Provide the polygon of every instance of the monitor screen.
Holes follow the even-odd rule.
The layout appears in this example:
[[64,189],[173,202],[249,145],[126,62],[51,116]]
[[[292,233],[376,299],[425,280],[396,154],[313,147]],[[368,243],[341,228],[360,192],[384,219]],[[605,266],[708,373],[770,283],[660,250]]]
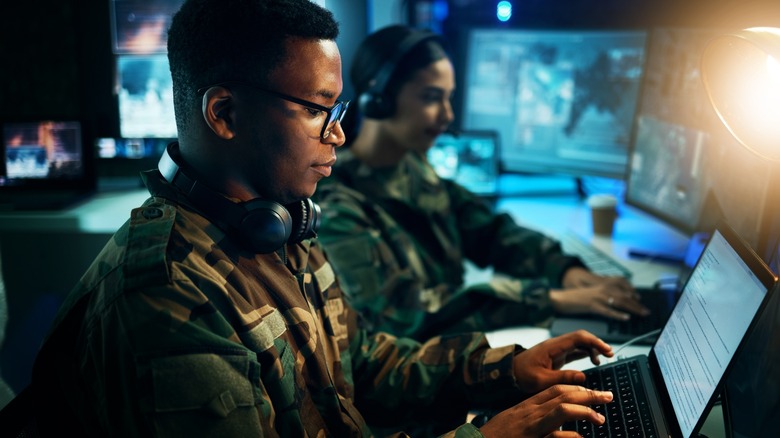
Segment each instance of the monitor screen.
[[502,171],[517,172],[569,174],[579,176],[599,176],[623,179],[626,167],[628,146],[643,70],[646,35],[645,31],[620,31],[493,29],[473,29],[468,35],[462,110],[462,126],[467,129],[491,129],[499,132],[502,148],[501,157]]
[[111,0],[112,13],[113,49],[115,54],[126,54],[131,53],[136,54],[165,53],[167,49],[167,32],[172,17],[182,4],[184,0]]
[[86,172],[86,166],[80,121],[49,121],[31,122],[12,122],[3,124],[3,152],[2,170],[0,170],[0,186],[18,186],[41,185],[54,181],[61,183],[84,179]]
[[167,144],[175,140],[174,138],[124,138],[102,137],[96,139],[94,144],[97,161],[97,181],[99,190],[131,189],[143,187],[141,172],[155,168]]
[[497,196],[499,171],[498,159],[499,149],[498,134],[494,131],[463,131],[458,133],[446,133],[439,136],[427,155],[430,163],[440,177],[455,181],[473,193],[482,196]]
[[166,138],[175,137],[177,133],[173,103],[173,94],[172,81],[166,54],[144,56],[136,55],[117,55],[118,95],[120,126],[120,135],[125,138],[144,137],[153,137]]
[[116,90],[118,105],[120,136],[125,138],[148,137],[168,138],[176,136],[172,85],[167,56],[167,32],[173,15],[182,4],[184,0],[111,0],[113,45],[116,62]]
[[86,198],[93,193],[96,187],[94,155],[84,140],[85,134],[85,127],[80,120],[51,119],[6,121],[2,122],[2,142],[0,148],[0,210],[25,210],[60,209]]
[[633,132],[626,184],[626,203],[642,209],[685,233],[711,232],[718,220],[725,220],[758,251],[761,237],[762,219],[770,187],[771,165],[743,147],[732,137],[718,118],[706,95],[699,70],[702,51],[710,38],[725,31],[708,29],[660,28],[652,30],[649,36],[643,84]]
[[151,159],[155,160],[159,159],[167,144],[175,140],[174,138],[97,138],[95,144],[98,158],[103,159],[129,159],[133,160],[144,159]]

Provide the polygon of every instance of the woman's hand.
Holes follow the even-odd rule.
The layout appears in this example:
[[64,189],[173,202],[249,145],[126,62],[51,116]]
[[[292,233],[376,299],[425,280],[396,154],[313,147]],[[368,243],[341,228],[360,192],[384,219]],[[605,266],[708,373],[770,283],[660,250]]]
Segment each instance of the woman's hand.
[[563,280],[564,290],[550,290],[550,297],[554,310],[561,314],[594,314],[618,320],[628,320],[632,315],[646,316],[651,312],[641,303],[639,295],[624,277],[606,277],[597,275],[577,266],[566,271]]

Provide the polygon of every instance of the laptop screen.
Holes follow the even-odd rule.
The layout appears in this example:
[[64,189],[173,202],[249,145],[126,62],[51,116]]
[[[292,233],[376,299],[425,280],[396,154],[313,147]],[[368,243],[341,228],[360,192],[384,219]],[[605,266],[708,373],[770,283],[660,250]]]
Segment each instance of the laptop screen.
[[467,130],[457,134],[445,133],[438,137],[434,145],[428,152],[428,160],[440,177],[455,181],[475,194],[483,196],[493,196],[497,194],[498,187],[499,165],[498,135],[495,131]]
[[693,271],[673,312],[653,348],[674,412],[684,436],[690,436],[705,412],[745,334],[761,306],[767,291],[767,287],[724,236],[721,231],[715,231]]

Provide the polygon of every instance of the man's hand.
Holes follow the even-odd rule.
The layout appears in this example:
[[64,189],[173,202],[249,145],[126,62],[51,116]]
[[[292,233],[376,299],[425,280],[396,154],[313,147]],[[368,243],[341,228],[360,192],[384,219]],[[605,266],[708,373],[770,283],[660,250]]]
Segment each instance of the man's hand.
[[645,316],[649,314],[649,310],[641,304],[640,298],[627,279],[620,277],[608,277],[600,276],[580,267],[575,267],[566,271],[563,281],[564,290],[550,290],[550,297],[553,307],[558,314],[594,314],[614,319],[623,320],[629,319],[631,314]]
[[580,330],[543,341],[515,356],[513,360],[513,370],[516,381],[521,390],[528,394],[533,394],[557,384],[583,384],[586,376],[580,370],[560,370],[564,365],[572,361],[587,357],[591,357],[591,362],[595,365],[600,364],[599,355],[609,357],[613,356],[612,348],[598,337],[584,330]]
[[599,426],[604,423],[605,418],[587,405],[609,403],[613,397],[611,392],[593,391],[579,386],[563,385],[556,385],[545,390],[508,409],[497,414],[479,430],[486,437],[578,437],[577,432],[567,432],[558,430],[564,423],[579,420],[588,420]]

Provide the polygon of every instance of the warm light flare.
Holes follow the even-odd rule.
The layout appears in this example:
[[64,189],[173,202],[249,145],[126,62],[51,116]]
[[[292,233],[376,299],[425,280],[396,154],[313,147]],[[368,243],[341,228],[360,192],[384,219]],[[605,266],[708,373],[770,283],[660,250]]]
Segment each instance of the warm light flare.
[[741,32],[722,36],[714,40],[705,51],[702,62],[702,71],[706,88],[714,108],[724,124],[739,142],[756,153],[768,159],[780,161],[780,64],[777,57],[780,53],[780,30],[768,28],[752,28]]

